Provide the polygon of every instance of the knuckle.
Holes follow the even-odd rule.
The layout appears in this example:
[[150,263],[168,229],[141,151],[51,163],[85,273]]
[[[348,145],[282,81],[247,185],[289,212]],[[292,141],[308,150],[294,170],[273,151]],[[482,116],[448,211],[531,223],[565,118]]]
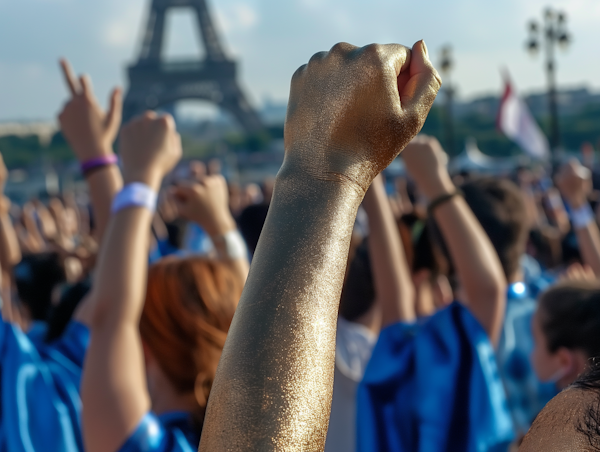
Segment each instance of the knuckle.
[[302,77],[305,73],[307,68],[307,64],[305,64],[301,66],[293,73],[292,80],[296,80]]
[[330,54],[339,55],[344,55],[355,49],[355,46],[352,45],[346,42],[340,42],[338,43],[337,43],[331,48],[329,52]]
[[314,64],[320,62],[326,58],[328,54],[327,52],[322,51],[316,53],[311,57],[309,61],[309,65]]

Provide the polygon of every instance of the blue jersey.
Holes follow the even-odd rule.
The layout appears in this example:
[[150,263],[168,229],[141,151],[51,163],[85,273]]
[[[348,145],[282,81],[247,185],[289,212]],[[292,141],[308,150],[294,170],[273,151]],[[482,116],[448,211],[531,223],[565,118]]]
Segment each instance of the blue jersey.
[[81,404],[79,388],[84,357],[89,343],[89,333],[87,327],[78,323],[71,323],[61,338],[50,344],[44,343],[45,324],[36,324],[28,335],[23,333],[18,327],[0,320],[0,379],[1,383],[0,444],[0,452],[76,452],[83,451],[80,420]]
[[473,452],[506,451],[514,436],[513,426],[496,363],[493,347],[484,329],[466,308],[456,302],[419,324],[398,323],[383,330],[374,349],[372,357],[358,391],[357,408],[358,452],[439,452],[450,451]]

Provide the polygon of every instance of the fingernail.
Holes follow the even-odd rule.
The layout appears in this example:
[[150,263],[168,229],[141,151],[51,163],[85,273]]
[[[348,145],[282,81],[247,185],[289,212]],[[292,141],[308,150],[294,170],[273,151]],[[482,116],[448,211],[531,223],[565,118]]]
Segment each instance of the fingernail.
[[421,40],[422,45],[424,50],[425,55],[429,58],[427,45],[426,44],[424,40]]

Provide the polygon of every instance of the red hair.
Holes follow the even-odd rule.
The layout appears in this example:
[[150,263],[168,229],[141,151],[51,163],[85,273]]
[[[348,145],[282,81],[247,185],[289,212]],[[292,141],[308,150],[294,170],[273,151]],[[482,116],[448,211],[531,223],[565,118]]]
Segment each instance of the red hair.
[[143,341],[150,350],[160,366],[180,394],[193,393],[198,403],[198,413],[194,413],[199,421],[203,418],[204,411],[228,331],[241,294],[242,284],[223,263],[205,259],[195,257],[186,259],[170,258],[162,260],[149,269],[146,300],[140,323],[140,333]]

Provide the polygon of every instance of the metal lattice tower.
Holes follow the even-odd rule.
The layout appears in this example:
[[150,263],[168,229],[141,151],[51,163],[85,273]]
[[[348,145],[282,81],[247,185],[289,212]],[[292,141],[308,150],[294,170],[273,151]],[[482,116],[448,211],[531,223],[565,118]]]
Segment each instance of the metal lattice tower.
[[[130,86],[124,102],[124,119],[126,120],[148,109],[153,109],[185,99],[199,99],[211,102],[232,114],[246,131],[251,133],[263,130],[263,125],[258,115],[248,102],[236,80],[236,63],[225,54],[210,16],[205,0],[152,0],[148,22],[144,36],[138,62],[128,68]],[[205,53],[204,60],[177,62],[166,62],[162,60],[166,14],[170,8],[188,7],[195,11]]]

